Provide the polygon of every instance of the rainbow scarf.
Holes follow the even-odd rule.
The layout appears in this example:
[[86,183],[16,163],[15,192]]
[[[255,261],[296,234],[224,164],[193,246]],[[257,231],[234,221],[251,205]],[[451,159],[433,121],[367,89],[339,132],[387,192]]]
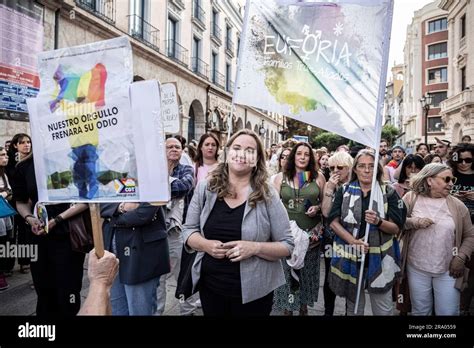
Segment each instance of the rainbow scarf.
[[388,167],[397,168],[398,168],[398,167],[401,162],[399,162],[395,160],[390,160],[387,164]]
[[299,189],[301,189],[304,185],[305,183],[310,181],[311,177],[311,173],[310,171],[306,171],[304,172],[300,172],[296,174],[297,180],[297,184]]

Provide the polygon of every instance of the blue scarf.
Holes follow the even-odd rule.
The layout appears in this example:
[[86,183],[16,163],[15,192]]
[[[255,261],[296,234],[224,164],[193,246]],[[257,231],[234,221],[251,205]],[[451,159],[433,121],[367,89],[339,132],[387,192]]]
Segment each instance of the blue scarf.
[[[365,268],[363,279],[363,288],[367,289],[369,293],[385,293],[391,289],[400,272],[400,251],[398,242],[394,236],[378,230],[377,226],[369,224],[369,252],[366,256]],[[343,239],[336,235],[333,244],[333,256],[331,262],[331,272],[329,276],[329,285],[336,295],[347,298],[355,302],[357,290],[357,284],[361,263],[361,254],[347,244]],[[343,186],[343,198],[340,221],[344,228],[358,239],[363,213],[362,208],[362,199],[363,195],[358,180]],[[372,197],[374,202],[373,210],[378,212],[381,218],[386,217],[388,209],[387,198],[387,186],[376,185],[375,191]]]

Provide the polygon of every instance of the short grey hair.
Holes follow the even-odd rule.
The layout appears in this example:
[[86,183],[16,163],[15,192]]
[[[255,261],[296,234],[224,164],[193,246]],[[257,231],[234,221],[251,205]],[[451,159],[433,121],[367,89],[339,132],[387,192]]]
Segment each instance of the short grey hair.
[[354,161],[350,154],[346,152],[336,152],[335,154],[330,157],[329,158],[328,162],[330,166],[343,165],[352,168],[353,162]]
[[[375,162],[375,152],[371,149],[361,149],[357,154],[354,159],[352,167],[351,174],[350,182],[354,182],[354,181],[358,180],[358,178],[356,172],[355,172],[358,162],[359,159],[364,156],[368,156],[373,158]],[[374,163],[374,170],[377,170],[376,180],[381,186],[383,183],[383,168],[379,161],[377,162],[379,163]]]
[[423,167],[420,172],[413,176],[410,181],[412,189],[415,193],[427,196],[430,192],[430,188],[428,184],[427,179],[435,176],[444,171],[448,170],[453,171],[450,167],[444,164],[438,163],[430,163]]

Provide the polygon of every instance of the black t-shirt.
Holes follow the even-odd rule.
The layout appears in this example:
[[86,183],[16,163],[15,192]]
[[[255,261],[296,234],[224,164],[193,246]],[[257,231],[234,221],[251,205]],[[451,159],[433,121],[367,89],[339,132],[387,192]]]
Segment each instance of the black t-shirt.
[[32,206],[34,206],[38,200],[37,188],[33,158],[32,157],[22,162],[18,163],[13,173],[13,177],[10,179],[13,193],[13,197],[15,201],[26,202],[31,199],[32,203]]
[[[241,289],[240,262],[231,262],[229,258],[217,259],[205,253],[202,261],[200,282],[207,287],[211,288],[215,292],[221,295],[239,298],[241,297]],[[208,218],[204,227],[204,235],[207,240],[218,240],[224,243],[231,241],[241,240],[241,230],[243,217],[246,203],[234,208],[230,208],[225,201],[217,199],[215,204]]]
[[[405,205],[395,190],[394,190],[387,186],[387,198],[388,208],[386,220],[390,219],[401,229],[403,228],[406,218],[407,211]],[[328,226],[337,216],[342,220],[341,214],[342,210],[343,192],[344,187],[342,185],[336,192],[332,208],[328,217]],[[362,194],[362,216],[360,229],[358,234],[358,238],[362,238],[365,234],[366,225],[365,216],[365,211],[369,209],[369,204],[370,190],[365,197]]]
[[[457,181],[450,193],[455,194],[461,191],[472,192],[474,191],[474,174],[464,174],[457,172],[455,175]],[[469,210],[471,215],[471,219],[474,223],[474,201],[466,199],[461,199],[466,206]]]

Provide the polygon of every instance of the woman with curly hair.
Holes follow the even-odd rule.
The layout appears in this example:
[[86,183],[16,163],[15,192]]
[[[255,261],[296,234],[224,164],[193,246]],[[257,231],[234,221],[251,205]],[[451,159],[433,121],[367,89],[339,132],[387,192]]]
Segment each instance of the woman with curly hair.
[[197,253],[192,269],[193,288],[199,290],[204,316],[268,316],[272,308],[274,290],[286,282],[280,260],[290,255],[293,249],[293,244],[288,217],[277,193],[270,187],[265,162],[265,152],[259,137],[251,130],[243,129],[232,136],[227,143],[224,154],[224,161],[204,180],[198,184],[191,202],[183,232],[186,250]]

